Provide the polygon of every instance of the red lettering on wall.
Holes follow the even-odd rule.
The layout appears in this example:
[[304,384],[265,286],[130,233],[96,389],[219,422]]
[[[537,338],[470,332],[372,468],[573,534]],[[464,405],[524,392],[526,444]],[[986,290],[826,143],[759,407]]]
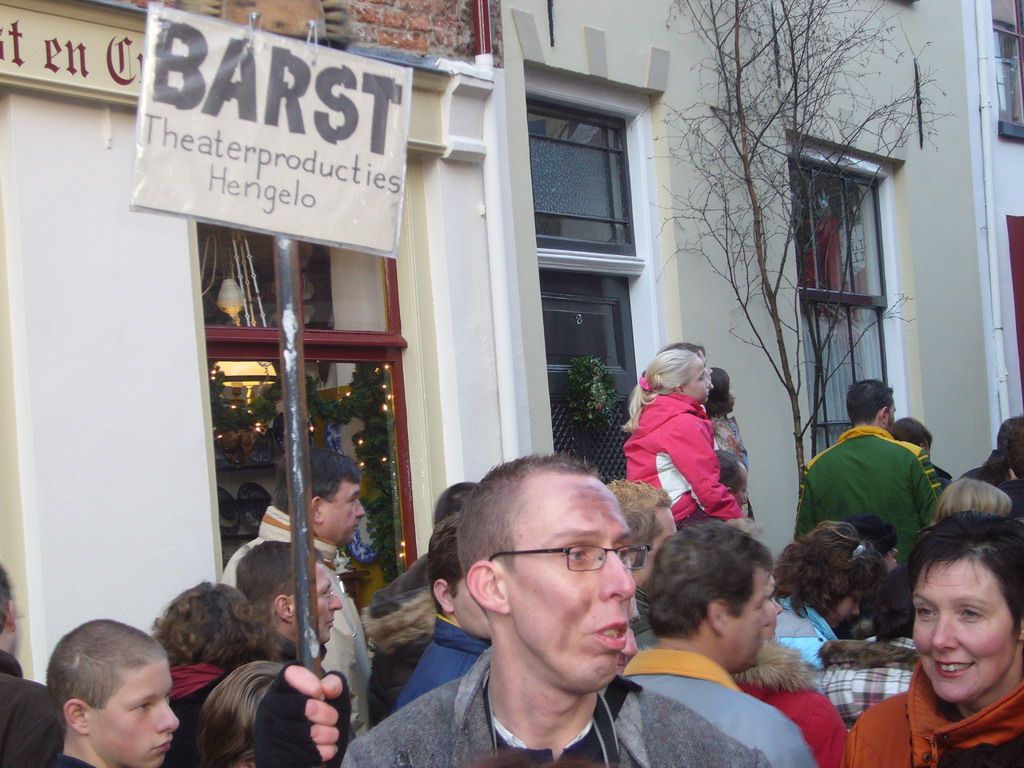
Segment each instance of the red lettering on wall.
[[[133,42],[130,38],[124,37],[119,41],[113,37],[107,47],[106,62],[109,75],[116,83],[123,86],[131,84],[137,76],[133,71],[131,49]],[[141,67],[142,56],[141,52],[134,57]]]
[[[24,60],[21,56],[20,51],[20,42],[23,35],[18,29],[19,21],[14,21],[6,32],[11,39],[12,44],[11,46],[13,55],[9,61],[19,67],[24,64]],[[7,49],[2,38],[3,29],[0,29],[0,61],[8,60],[6,57]]]
[[[76,45],[68,40],[62,45],[55,37],[44,41],[45,45],[46,63],[44,67],[55,73],[61,71],[61,66],[55,61],[65,50],[67,63],[65,69],[73,75],[81,74],[83,78],[88,77],[89,72],[86,66],[86,50],[84,44],[80,43]],[[77,52],[78,66],[75,62]]]

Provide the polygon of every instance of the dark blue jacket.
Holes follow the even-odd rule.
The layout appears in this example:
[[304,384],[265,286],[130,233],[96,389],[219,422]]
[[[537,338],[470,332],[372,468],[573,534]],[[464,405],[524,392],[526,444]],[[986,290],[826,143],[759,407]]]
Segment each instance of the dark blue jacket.
[[446,683],[461,677],[469,670],[483,651],[490,647],[490,642],[472,636],[451,622],[438,616],[435,620],[434,639],[427,647],[397,701],[395,707],[395,711],[422,695]]

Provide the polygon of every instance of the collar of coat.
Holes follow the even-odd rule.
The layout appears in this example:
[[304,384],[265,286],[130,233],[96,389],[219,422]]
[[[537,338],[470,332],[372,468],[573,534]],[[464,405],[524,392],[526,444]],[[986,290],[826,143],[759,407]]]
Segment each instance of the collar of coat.
[[630,661],[624,672],[625,676],[664,674],[701,679],[716,683],[736,691],[741,690],[725,669],[709,658],[700,654],[681,650],[653,649],[641,651]]

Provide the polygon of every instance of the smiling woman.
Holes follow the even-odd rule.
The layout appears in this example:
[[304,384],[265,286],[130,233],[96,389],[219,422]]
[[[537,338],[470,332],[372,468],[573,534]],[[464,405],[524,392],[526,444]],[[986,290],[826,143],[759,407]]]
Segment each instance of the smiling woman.
[[947,519],[924,531],[910,556],[908,569],[915,611],[914,639],[921,656],[908,692],[886,700],[864,713],[851,732],[843,760],[846,767],[936,765],[942,768],[961,765],[1020,766],[1024,753],[1024,529],[1017,520],[967,511]]

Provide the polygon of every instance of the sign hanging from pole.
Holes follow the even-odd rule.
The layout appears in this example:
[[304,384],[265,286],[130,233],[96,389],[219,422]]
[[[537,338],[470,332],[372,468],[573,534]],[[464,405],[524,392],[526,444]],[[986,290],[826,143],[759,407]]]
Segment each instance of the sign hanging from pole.
[[131,208],[168,213],[382,255],[394,256],[403,199],[411,93],[411,69],[157,5],[149,7],[137,127]]

